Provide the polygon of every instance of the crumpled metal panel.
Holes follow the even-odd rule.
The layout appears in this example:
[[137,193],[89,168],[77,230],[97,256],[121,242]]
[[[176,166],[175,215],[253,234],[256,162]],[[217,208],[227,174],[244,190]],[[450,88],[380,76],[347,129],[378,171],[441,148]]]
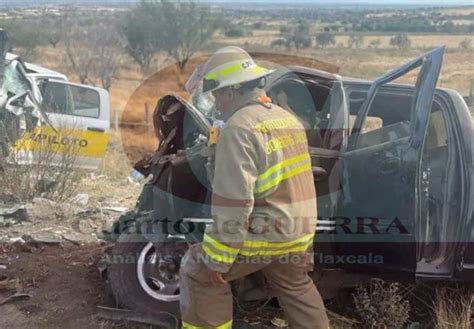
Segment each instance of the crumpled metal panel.
[[50,121],[47,115],[41,106],[41,100],[36,99],[30,80],[28,79],[25,65],[19,57],[15,57],[6,59],[8,44],[8,38],[6,32],[0,29],[0,150],[3,155],[7,155],[9,146],[14,143],[26,131],[32,130],[40,121],[52,126]]

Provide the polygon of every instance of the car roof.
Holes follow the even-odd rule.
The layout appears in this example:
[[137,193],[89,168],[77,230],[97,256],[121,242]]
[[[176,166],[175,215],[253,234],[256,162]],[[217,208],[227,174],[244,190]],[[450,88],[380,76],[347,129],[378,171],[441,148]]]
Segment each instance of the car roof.
[[327,80],[340,80],[342,79],[340,75],[327,72],[327,71],[320,70],[308,67],[300,66],[294,66],[292,65],[287,67],[289,70],[294,73],[312,76],[320,78]]
[[[361,85],[371,85],[374,81],[372,80],[362,79],[350,77],[343,77],[342,79],[344,83],[351,83]],[[414,84],[404,83],[390,83],[386,85],[388,85],[393,87],[406,88],[414,88],[415,86]],[[441,87],[437,87],[436,90],[440,90],[448,92],[454,92],[458,93],[457,91],[451,88]]]
[[[324,71],[312,68],[300,66],[288,66],[289,71],[297,74],[301,74],[321,79],[330,80],[339,80],[345,83],[351,83],[357,85],[370,85],[375,81],[371,80],[358,78],[347,76],[342,76]],[[393,87],[406,88],[414,88],[414,84],[400,83],[389,83],[389,85]],[[438,87],[437,90],[449,92],[454,92],[459,93],[455,90],[450,88]]]
[[[57,78],[61,80],[67,80],[66,76],[56,71],[52,70],[30,63],[26,62],[22,62],[26,65],[25,66],[28,74],[32,74],[43,75],[47,76],[49,78]],[[11,53],[7,53],[6,58],[7,61],[10,61],[19,58],[19,56]]]

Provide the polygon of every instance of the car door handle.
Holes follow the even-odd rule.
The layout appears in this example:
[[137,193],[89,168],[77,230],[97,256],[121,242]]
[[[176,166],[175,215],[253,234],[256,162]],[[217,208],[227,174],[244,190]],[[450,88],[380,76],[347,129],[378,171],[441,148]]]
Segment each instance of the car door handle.
[[87,129],[88,131],[101,132],[105,132],[105,129],[96,127],[88,127]]
[[328,174],[326,170],[324,168],[315,166],[311,168],[314,176],[314,181],[317,182],[322,181],[327,178]]
[[401,159],[397,157],[393,157],[395,158],[390,158],[384,161],[381,166],[380,169],[380,173],[384,175],[394,174],[394,173],[398,172],[399,169],[401,164]]

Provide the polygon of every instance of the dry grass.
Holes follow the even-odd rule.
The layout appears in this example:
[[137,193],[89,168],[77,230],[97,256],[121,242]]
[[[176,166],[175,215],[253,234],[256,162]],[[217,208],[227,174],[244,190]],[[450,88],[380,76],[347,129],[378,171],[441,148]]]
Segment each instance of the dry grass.
[[[307,56],[313,56],[321,60],[331,59],[331,63],[340,67],[340,75],[366,79],[373,79],[387,71],[400,65],[407,61],[423,54],[427,50],[414,49],[403,51],[384,49],[375,50],[359,49],[335,49],[313,50],[307,50],[299,52]],[[438,85],[439,87],[455,89],[463,95],[469,95],[470,85],[470,81],[474,79],[474,63],[472,59],[473,53],[469,51],[458,51],[450,52],[448,51],[445,55],[444,61]],[[407,77],[403,77],[399,82],[410,83],[414,83],[414,76],[412,74]]]
[[224,45],[237,45],[235,44],[243,45],[247,44],[251,45],[255,45],[268,46],[272,43],[273,40],[280,38],[280,32],[277,30],[255,30],[251,36],[230,38],[223,36],[216,39],[216,43],[217,42]]
[[[466,39],[470,39],[474,41],[473,35],[469,34],[464,35],[430,34],[422,34],[418,35],[414,34],[410,34],[410,38],[412,43],[412,47],[417,48],[427,48],[434,47],[438,45],[445,45],[451,48],[458,48],[461,42]],[[260,33],[254,33],[254,35],[250,36],[235,38],[228,38],[222,37],[215,40],[222,45],[236,45],[259,46],[270,46],[273,41],[280,38],[279,32],[268,30],[266,31],[257,31]],[[393,48],[390,44],[390,40],[393,35],[388,34],[378,35],[371,35],[373,34],[364,36],[364,43],[362,48],[369,48],[370,42],[374,40],[380,40],[380,44],[379,48]],[[346,47],[348,43],[349,35],[336,35],[336,45],[331,48],[335,48]]]
[[[458,48],[460,43],[461,42],[466,39],[470,39],[474,41],[474,37],[471,35],[410,35],[412,47],[417,48],[427,48],[434,47],[438,45],[445,45],[450,48]],[[376,40],[380,40],[381,42],[379,48],[391,48],[390,44],[390,40],[393,35],[368,35],[364,37],[364,41],[363,48],[368,48],[371,41]],[[341,44],[347,46],[348,41],[349,37],[346,35],[341,35],[336,37],[336,44]]]
[[[57,201],[63,201],[75,194],[82,172],[76,165],[81,155],[81,146],[72,142],[62,144],[50,142],[47,137],[53,132],[47,127],[40,127],[31,132],[25,133],[23,138],[18,138],[5,157],[0,154],[0,194],[12,195],[19,201],[29,201],[38,196],[45,197]],[[70,141],[81,138],[80,132],[74,128],[64,129],[59,124],[58,129],[54,136],[57,141]]]
[[86,193],[89,197],[89,207],[95,206],[100,207],[105,205],[109,207],[123,207],[132,208],[135,204],[138,197],[143,187],[139,184],[127,182],[126,175],[112,180],[109,176],[100,175],[98,176],[87,176],[82,179],[78,187],[78,193]]
[[474,311],[474,292],[461,289],[443,288],[439,288],[436,293],[436,299],[434,303],[434,313],[435,329],[471,329],[474,325],[473,321]]
[[354,328],[357,326],[358,322],[357,320],[348,318],[346,317],[330,311],[326,310],[327,313],[330,321],[330,328],[337,329],[347,329]]

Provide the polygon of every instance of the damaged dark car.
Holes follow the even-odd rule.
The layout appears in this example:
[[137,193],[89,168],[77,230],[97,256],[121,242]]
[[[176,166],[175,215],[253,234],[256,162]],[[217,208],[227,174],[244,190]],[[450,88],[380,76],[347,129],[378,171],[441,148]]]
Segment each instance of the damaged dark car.
[[[371,81],[356,80],[304,67],[291,66],[277,70],[267,82],[265,89],[274,102],[298,116],[306,128],[318,198],[318,226],[314,242],[315,271],[311,274],[322,293],[327,299],[336,293],[327,282],[337,280],[338,287],[349,286],[361,278],[388,275],[419,280],[467,281],[474,279],[473,166],[471,114],[462,96],[456,91],[436,87],[445,49],[440,47]],[[115,243],[108,260],[108,279],[117,302],[124,308],[158,314],[177,314],[179,297],[179,268],[181,259],[190,244],[201,241],[206,223],[211,222],[209,168],[212,164],[212,150],[208,145],[208,133],[214,119],[207,100],[201,95],[194,95],[192,104],[178,96],[170,95],[159,100],[154,115],[155,133],[161,144],[154,155],[139,162],[135,168],[149,178],[134,208],[121,216],[109,231],[104,232],[107,239]],[[232,283],[236,301],[268,300],[273,294],[259,273]],[[415,85],[405,85],[392,82],[414,70],[418,73]]]

